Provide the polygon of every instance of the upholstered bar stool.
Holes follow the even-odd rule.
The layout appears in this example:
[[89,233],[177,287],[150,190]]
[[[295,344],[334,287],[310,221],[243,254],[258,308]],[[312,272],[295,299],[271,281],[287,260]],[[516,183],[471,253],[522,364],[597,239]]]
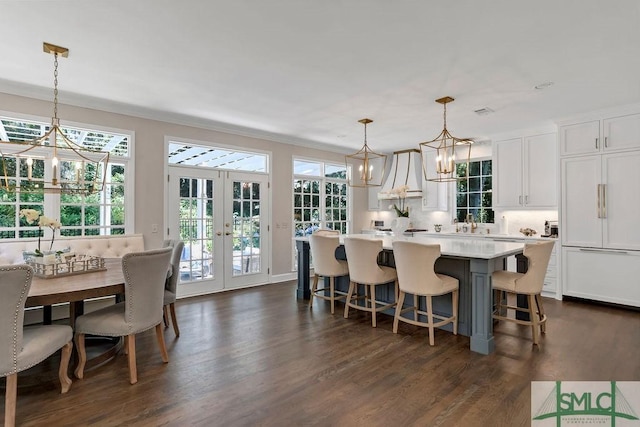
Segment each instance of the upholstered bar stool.
[[[376,328],[376,313],[394,306],[396,302],[390,303],[376,301],[376,286],[394,282],[395,287],[394,294],[397,300],[398,290],[398,284],[396,270],[391,267],[377,265],[378,255],[383,249],[381,240],[374,240],[349,237],[343,239],[349,268],[350,284],[345,303],[344,317],[348,319],[349,308],[370,312],[372,316],[372,326]],[[369,292],[362,296],[355,296],[358,283],[369,288]],[[364,299],[364,306],[358,304],[359,299]]]
[[[520,324],[531,326],[533,343],[539,345],[538,327],[543,334],[546,330],[545,325],[547,318],[544,312],[541,293],[547,268],[555,241],[544,241],[525,245],[523,254],[527,257],[529,265],[526,273],[521,273],[506,271],[495,271],[492,275],[492,286],[495,291],[496,310],[493,315],[494,319],[511,321]],[[507,303],[503,304],[503,293],[509,293],[517,295],[527,295],[528,308],[513,306]],[[529,313],[529,321],[508,317],[502,312],[505,308]]]
[[[349,272],[348,266],[346,261],[336,259],[335,252],[340,245],[339,240],[338,233],[328,230],[320,230],[309,237],[310,248],[313,261],[314,271],[314,276],[309,304],[312,309],[314,297],[322,298],[331,302],[331,313],[334,313],[336,300],[342,300],[346,298],[346,292],[335,291],[335,277],[348,276]],[[329,294],[326,295],[327,288],[323,288],[318,289],[318,282],[320,276],[329,278]]]
[[[399,285],[399,296],[394,319],[393,332],[397,333],[399,321],[429,328],[429,345],[434,346],[434,328],[453,323],[453,334],[457,336],[458,316],[458,303],[459,283],[458,279],[445,275],[436,273],[434,269],[435,263],[441,254],[440,245],[426,245],[403,241],[393,241],[393,249]],[[447,294],[452,293],[452,316],[446,317],[435,314],[433,308],[433,297]],[[406,293],[413,294],[413,305],[405,308],[403,307]],[[426,311],[419,310],[419,304],[420,297],[426,297]],[[401,315],[408,311],[413,311],[413,319]],[[419,315],[426,316],[427,322],[419,321]],[[441,321],[435,323],[434,318]]]

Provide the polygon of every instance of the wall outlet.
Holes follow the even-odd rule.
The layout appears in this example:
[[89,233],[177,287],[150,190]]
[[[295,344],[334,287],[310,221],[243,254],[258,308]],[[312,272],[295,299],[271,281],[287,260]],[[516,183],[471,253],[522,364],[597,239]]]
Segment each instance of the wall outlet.
[[153,224],[152,223],[151,228],[152,233],[157,233],[158,231],[158,224]]

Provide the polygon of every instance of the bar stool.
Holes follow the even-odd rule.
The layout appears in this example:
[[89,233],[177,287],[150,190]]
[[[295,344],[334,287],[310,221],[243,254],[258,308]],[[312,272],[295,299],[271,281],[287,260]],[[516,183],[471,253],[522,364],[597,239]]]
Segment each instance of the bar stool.
[[[546,324],[547,318],[545,314],[542,302],[541,291],[544,283],[544,279],[555,241],[544,241],[525,245],[523,254],[528,258],[529,267],[526,273],[521,273],[506,271],[495,271],[492,275],[492,286],[495,291],[496,310],[493,315],[493,319],[510,321],[520,324],[531,326],[533,343],[539,345],[538,327],[542,333],[546,332]],[[503,293],[509,293],[519,295],[526,295],[528,300],[528,308],[513,306],[507,303],[503,304]],[[508,317],[502,313],[505,308],[529,313],[529,321]]]
[[[309,307],[312,308],[314,297],[322,298],[331,302],[331,313],[334,314],[336,300],[344,300],[347,293],[335,290],[335,277],[348,276],[349,272],[347,261],[336,259],[335,252],[340,245],[337,231],[327,230],[318,230],[309,237],[309,242],[314,270],[314,278],[312,286]],[[327,289],[325,287],[318,289],[318,283],[320,275],[329,279],[329,295],[325,294]]]
[[[395,282],[394,295],[397,301],[398,289],[397,273],[393,267],[379,266],[377,262],[378,256],[382,249],[382,241],[357,238],[345,238],[344,242],[350,275],[350,284],[345,304],[344,318],[348,318],[349,308],[370,312],[372,316],[372,326],[376,328],[376,313],[394,306],[396,302],[390,303],[376,301],[375,286]],[[353,297],[358,284],[365,285],[365,295]],[[364,306],[356,304],[360,299],[364,299]],[[367,286],[369,286],[369,293],[366,292]]]
[[[435,263],[441,254],[440,245],[425,245],[417,243],[401,241],[393,241],[393,251],[397,272],[400,292],[394,318],[393,332],[397,333],[399,321],[429,328],[429,345],[434,346],[434,328],[453,323],[453,334],[457,336],[459,279],[436,273],[434,269]],[[444,317],[434,313],[432,297],[452,293],[452,316]],[[414,295],[413,305],[405,308],[403,306],[406,293]],[[426,300],[426,311],[419,310],[419,300],[423,295]],[[401,316],[406,311],[414,311],[413,319]],[[419,320],[419,314],[427,317],[426,323]],[[441,322],[434,322],[434,318]]]

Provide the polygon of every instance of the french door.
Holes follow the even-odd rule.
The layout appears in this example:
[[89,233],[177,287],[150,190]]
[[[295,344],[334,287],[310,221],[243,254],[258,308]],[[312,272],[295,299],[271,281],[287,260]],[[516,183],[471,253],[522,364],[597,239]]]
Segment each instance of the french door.
[[170,166],[169,177],[168,217],[169,221],[168,234],[170,238],[183,240],[185,247],[181,257],[178,296],[194,295],[266,283],[269,279],[269,249],[270,239],[268,234],[269,210],[268,178],[265,174]]

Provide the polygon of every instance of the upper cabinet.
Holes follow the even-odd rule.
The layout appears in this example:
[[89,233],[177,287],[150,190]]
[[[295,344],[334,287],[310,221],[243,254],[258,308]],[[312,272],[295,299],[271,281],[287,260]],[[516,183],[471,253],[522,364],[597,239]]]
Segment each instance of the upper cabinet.
[[604,152],[612,152],[629,149],[640,148],[640,114],[632,114],[623,116],[567,125],[560,127],[560,155],[567,156],[590,154]]
[[[441,183],[427,180],[423,180],[422,185],[422,211],[448,211],[449,207],[448,196],[450,187],[449,183]],[[427,165],[435,165],[436,161],[436,154],[435,150],[429,150],[425,155],[425,161]],[[429,179],[438,177],[434,167],[426,167],[427,175]]]
[[557,208],[557,157],[556,134],[547,134],[528,136],[495,142],[493,146],[493,168],[494,172],[493,187],[493,206],[500,208],[513,208],[517,209],[530,208]]

